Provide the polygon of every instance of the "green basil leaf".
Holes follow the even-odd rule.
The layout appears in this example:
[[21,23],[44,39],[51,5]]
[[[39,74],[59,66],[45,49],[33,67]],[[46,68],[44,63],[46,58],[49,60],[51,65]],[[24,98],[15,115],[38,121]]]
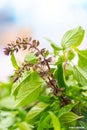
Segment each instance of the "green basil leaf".
[[51,117],[54,129],[55,130],[61,130],[61,126],[59,121],[55,114],[53,112],[49,112],[49,113]]
[[86,86],[87,84],[87,74],[84,70],[77,66],[74,66],[73,69],[74,75],[76,79],[81,86]]
[[69,112],[60,117],[60,122],[65,123],[63,124],[68,123],[69,123],[79,119],[82,118],[83,118],[83,116],[79,116],[72,112]]
[[62,87],[66,88],[67,84],[66,86],[64,75],[62,63],[61,63],[57,65],[57,69],[55,71],[54,75],[58,82],[58,85],[61,89]]
[[27,114],[26,120],[28,121],[26,122],[29,122],[36,117],[48,107],[48,104],[41,102],[35,105],[35,106],[31,108]]
[[34,53],[30,53],[26,55],[24,60],[31,63],[36,63],[37,59],[37,58]]
[[35,101],[36,101],[39,96],[41,91],[41,87],[45,85],[45,81],[39,76],[37,72],[32,72],[29,77],[28,76],[26,80],[24,80],[24,81],[20,86],[18,93],[16,97],[16,101],[17,101],[16,105],[20,105],[23,106],[28,104],[29,106],[29,104],[34,102]]
[[87,72],[87,49],[83,50],[77,50],[78,56],[78,65]]
[[59,110],[58,118],[59,116],[59,118],[65,114],[71,111],[71,110],[77,103],[73,104],[70,104],[63,107]]
[[11,96],[12,95],[14,94],[16,96],[18,93],[19,88],[22,86],[26,86],[28,83],[28,79],[29,81],[30,75],[32,73],[30,73],[26,75],[21,79],[21,81],[18,80],[17,82],[13,83],[12,88]]
[[75,54],[72,50],[69,52],[68,59],[70,62],[73,58],[74,60]]
[[33,126],[29,124],[26,122],[21,122],[19,125],[20,130],[33,130]]
[[78,27],[73,29],[66,32],[63,37],[61,43],[61,44],[64,50],[65,49],[66,49],[73,46],[75,47],[80,45],[84,37],[84,33],[85,33],[84,29],[80,26]]

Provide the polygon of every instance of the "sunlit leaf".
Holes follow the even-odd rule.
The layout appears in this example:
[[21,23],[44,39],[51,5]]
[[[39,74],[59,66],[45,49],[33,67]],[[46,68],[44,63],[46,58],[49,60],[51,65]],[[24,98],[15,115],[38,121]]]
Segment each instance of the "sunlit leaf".
[[66,49],[72,46],[79,46],[81,43],[84,37],[84,33],[85,33],[84,29],[80,26],[78,27],[73,29],[66,32],[63,37],[61,43],[62,47],[65,49]]
[[19,128],[21,129],[18,130],[33,130],[33,126],[29,125],[27,122],[23,122],[19,124]]
[[28,83],[28,81],[30,77],[30,73],[26,75],[21,79],[21,81],[18,80],[17,82],[13,83],[12,87],[12,91],[11,93],[13,96],[13,94],[17,95],[18,91],[21,86],[26,86]]
[[20,85],[20,89],[19,90],[16,98],[17,100],[17,105],[24,105],[29,104],[33,102],[39,97],[41,90],[41,86],[45,85],[45,83],[41,77],[39,76],[37,72],[32,72],[30,76],[25,80],[27,81],[23,81],[25,82]]
[[[14,109],[15,107],[15,102],[16,104],[14,97],[13,96],[9,96],[7,97],[6,97],[0,100],[0,106],[3,107],[7,108],[8,109]],[[10,104],[10,105],[9,106],[9,104]]]
[[87,91],[83,92],[82,93],[86,98],[87,96]]

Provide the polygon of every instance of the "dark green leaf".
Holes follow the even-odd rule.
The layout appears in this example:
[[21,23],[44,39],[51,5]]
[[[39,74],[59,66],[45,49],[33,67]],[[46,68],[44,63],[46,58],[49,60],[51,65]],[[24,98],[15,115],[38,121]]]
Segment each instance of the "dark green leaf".
[[14,68],[18,69],[18,65],[16,59],[14,55],[14,53],[12,53],[11,57],[11,61]]
[[65,49],[66,49],[73,46],[75,47],[80,45],[84,37],[84,33],[85,33],[84,29],[80,26],[78,27],[73,29],[66,32],[63,37],[61,43],[62,47]]
[[54,74],[54,75],[58,82],[58,85],[61,89],[62,87],[66,88],[66,83],[65,82],[63,69],[62,63],[60,64],[59,65],[58,63],[57,68]]

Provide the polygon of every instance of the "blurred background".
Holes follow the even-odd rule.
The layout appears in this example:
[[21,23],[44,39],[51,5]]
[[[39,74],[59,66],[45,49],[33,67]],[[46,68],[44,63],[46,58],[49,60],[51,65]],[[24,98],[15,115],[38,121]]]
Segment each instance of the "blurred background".
[[[49,44],[44,40],[44,37],[50,38],[58,44],[60,44],[61,39],[64,33],[69,29],[76,27],[80,25],[86,30],[87,30],[87,0],[0,0],[0,81],[6,81],[7,77],[11,74],[12,74],[13,70],[14,70],[11,65],[10,58],[4,55],[3,53],[3,49],[6,45],[6,44],[10,43],[16,39],[18,37],[29,37],[31,36],[41,41],[41,45],[45,47],[49,48]],[[86,36],[84,40],[85,44],[84,46],[86,47],[87,43],[87,39]],[[20,57],[22,57],[21,55],[20,53]]]

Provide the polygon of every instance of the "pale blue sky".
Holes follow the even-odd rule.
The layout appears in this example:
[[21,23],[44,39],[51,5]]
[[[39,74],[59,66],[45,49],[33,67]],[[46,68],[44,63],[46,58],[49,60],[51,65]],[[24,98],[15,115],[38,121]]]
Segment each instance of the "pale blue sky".
[[81,25],[86,28],[87,28],[87,0],[0,0],[0,14],[5,7],[5,11],[7,7],[8,9],[9,7],[8,11],[9,11],[8,15],[13,15],[14,19],[13,19],[16,25],[17,24],[19,26],[29,26],[32,28],[33,32],[34,33],[37,38],[37,36],[44,37],[46,34],[46,36],[50,36],[54,38],[56,38],[56,34],[60,32],[62,32],[68,29],[76,26]]

